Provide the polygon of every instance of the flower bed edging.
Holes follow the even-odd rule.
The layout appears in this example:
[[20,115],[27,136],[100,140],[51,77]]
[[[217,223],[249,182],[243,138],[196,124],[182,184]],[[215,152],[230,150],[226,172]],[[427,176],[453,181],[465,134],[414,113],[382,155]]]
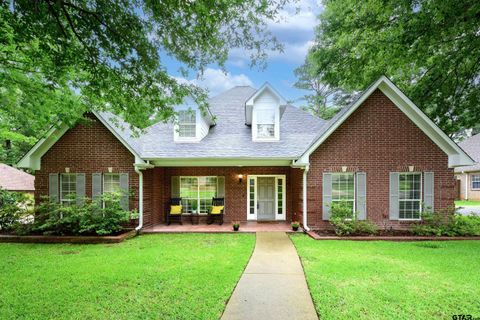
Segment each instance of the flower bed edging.
[[315,240],[336,240],[371,241],[438,241],[461,240],[480,240],[480,236],[456,237],[450,237],[442,236],[438,237],[432,236],[350,236],[346,237],[334,236],[319,236],[316,232],[312,231],[308,231],[307,234]]
[[136,230],[130,230],[118,235],[112,236],[53,236],[33,235],[29,236],[7,235],[0,235],[0,243],[61,243],[84,244],[111,243],[119,243],[125,240],[136,236]]

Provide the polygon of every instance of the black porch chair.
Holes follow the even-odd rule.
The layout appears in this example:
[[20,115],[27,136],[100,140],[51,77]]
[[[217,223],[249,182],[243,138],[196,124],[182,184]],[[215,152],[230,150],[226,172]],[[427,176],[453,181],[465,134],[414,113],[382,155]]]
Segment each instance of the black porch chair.
[[207,224],[211,224],[218,220],[220,226],[221,225],[222,225],[224,221],[224,208],[220,210],[220,213],[212,213],[212,210],[214,206],[224,206],[224,198],[212,198],[212,205],[209,210],[208,212],[207,219]]
[[170,201],[167,211],[166,219],[167,225],[170,225],[172,221],[173,222],[177,222],[181,224],[182,226],[182,213],[172,213],[171,210],[171,206],[175,206],[182,205],[182,198],[171,198]]

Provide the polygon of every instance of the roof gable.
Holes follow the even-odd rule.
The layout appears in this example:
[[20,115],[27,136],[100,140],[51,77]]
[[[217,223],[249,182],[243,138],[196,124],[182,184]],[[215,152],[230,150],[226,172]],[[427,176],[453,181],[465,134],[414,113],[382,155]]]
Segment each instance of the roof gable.
[[[41,165],[41,158],[70,128],[66,125],[61,123],[55,126],[52,126],[50,130],[27,152],[17,164],[18,167],[25,168],[30,168],[34,170],[39,170]],[[104,113],[92,112],[99,121],[135,156],[135,162],[142,165],[144,162],[141,158],[138,151],[139,145],[136,139],[132,138],[131,132],[122,120],[112,114]],[[124,130],[118,128],[115,124],[111,123],[114,117],[118,126],[122,126]]]
[[444,152],[448,155],[449,161],[449,167],[455,167],[465,165],[471,165],[475,162],[451,139],[435,124],[407,97],[386,77],[382,76],[374,83],[353,103],[349,106],[343,109],[333,118],[322,127],[321,131],[297,162],[300,165],[305,165],[309,163],[309,156],[344,122],[357,110],[374,91],[378,89],[381,91],[418,127]]

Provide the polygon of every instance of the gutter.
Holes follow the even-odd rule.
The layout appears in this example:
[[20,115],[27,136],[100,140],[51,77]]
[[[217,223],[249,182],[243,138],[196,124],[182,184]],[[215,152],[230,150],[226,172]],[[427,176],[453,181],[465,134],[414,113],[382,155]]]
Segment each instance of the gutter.
[[138,234],[143,227],[143,174],[141,170],[152,168],[154,167],[154,166],[148,163],[149,164],[135,164],[134,166],[135,172],[138,174],[139,178],[139,201],[138,205],[139,217],[139,223],[137,227],[135,229],[136,233]]
[[305,166],[303,174],[303,216],[303,228],[306,232],[310,231],[310,228],[308,226],[307,221],[308,223],[307,212],[307,175],[309,170],[309,166]]

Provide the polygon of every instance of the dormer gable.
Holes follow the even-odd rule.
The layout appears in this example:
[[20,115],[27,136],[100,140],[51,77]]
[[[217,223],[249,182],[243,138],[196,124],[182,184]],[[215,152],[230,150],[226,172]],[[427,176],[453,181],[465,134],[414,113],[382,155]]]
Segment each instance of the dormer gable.
[[287,102],[270,84],[266,83],[250,97],[245,104],[245,121],[246,125],[251,125],[252,130],[252,140],[256,142],[267,142],[280,140],[280,120],[285,110]]
[[180,143],[199,142],[208,135],[210,126],[214,125],[213,117],[208,110],[204,112],[196,105],[192,99],[186,99],[185,103],[175,107],[176,116],[174,122],[174,141]]

